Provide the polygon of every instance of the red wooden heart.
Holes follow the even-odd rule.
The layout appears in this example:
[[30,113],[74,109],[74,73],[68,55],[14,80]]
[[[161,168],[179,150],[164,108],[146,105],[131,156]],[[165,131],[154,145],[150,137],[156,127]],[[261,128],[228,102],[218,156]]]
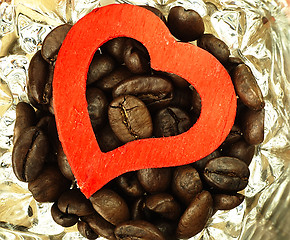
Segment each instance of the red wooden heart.
[[[53,88],[54,108],[59,135],[65,153],[82,192],[88,197],[98,190],[109,181],[125,172],[146,168],[176,166],[191,163],[202,158],[214,151],[224,140],[228,134],[234,122],[236,107],[236,96],[230,77],[221,64],[209,53],[191,44],[176,42],[163,22],[152,13],[141,7],[123,4],[106,6],[94,10],[76,23],[69,32],[58,55],[54,73]],[[201,114],[196,124],[183,134],[171,137],[136,140],[107,153],[101,152],[95,137],[88,114],[85,92],[86,88],[86,78],[89,66],[95,51],[104,43],[113,38],[122,36],[131,37],[143,43],[150,55],[152,68],[176,74],[184,78],[193,85],[200,95],[202,102]]]

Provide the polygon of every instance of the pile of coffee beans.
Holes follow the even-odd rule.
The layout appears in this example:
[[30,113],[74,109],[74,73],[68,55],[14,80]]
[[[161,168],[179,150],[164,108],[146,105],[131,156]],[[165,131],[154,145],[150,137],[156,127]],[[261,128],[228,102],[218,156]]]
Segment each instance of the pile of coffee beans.
[[[12,162],[14,173],[20,181],[28,182],[28,187],[35,199],[40,202],[54,202],[50,212],[55,222],[65,227],[77,225],[79,232],[88,239],[95,239],[99,236],[109,239],[142,239],[159,240],[187,239],[202,231],[211,216],[218,210],[227,210],[237,207],[245,197],[239,192],[247,186],[250,173],[248,167],[255,153],[255,146],[263,141],[264,105],[262,94],[250,69],[238,59],[230,57],[230,52],[226,44],[213,35],[205,34],[203,20],[195,11],[176,6],[171,9],[167,19],[156,8],[146,7],[162,19],[176,38],[182,41],[197,41],[197,45],[214,55],[228,71],[232,79],[238,99],[237,113],[235,123],[229,135],[218,149],[206,157],[192,164],[177,167],[146,169],[126,173],[114,179],[88,199],[82,194],[78,187],[58,138],[53,109],[52,84],[54,67],[58,52],[64,39],[71,26],[66,24],[55,28],[45,39],[41,50],[34,55],[29,66],[29,79],[27,85],[30,104],[21,102],[17,105]],[[107,152],[136,139],[174,136],[187,131],[198,119],[201,107],[200,97],[193,87],[184,79],[171,73],[154,71],[150,66],[150,57],[145,47],[139,42],[133,39],[122,37],[110,40],[97,50],[88,71],[86,96],[88,104],[88,111],[97,140],[102,151]]]

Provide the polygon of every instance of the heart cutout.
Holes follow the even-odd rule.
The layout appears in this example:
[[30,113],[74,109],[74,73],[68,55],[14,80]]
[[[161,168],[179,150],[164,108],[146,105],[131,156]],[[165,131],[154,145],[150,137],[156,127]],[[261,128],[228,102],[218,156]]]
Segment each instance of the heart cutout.
[[[53,89],[54,108],[59,137],[71,168],[82,192],[89,197],[112,179],[126,172],[146,168],[167,167],[188,164],[203,158],[218,148],[225,139],[234,123],[236,108],[236,96],[230,77],[225,69],[216,58],[204,50],[188,43],[177,42],[171,34],[165,24],[151,12],[141,7],[124,4],[114,4],[96,9],[78,21],[71,29],[62,45],[57,58],[54,74]],[[109,40],[118,37],[127,37],[136,39],[146,47],[150,55],[152,68],[159,71],[169,72],[179,75],[193,85],[201,97],[202,107],[200,116],[196,123],[185,133],[173,137],[144,139],[130,142],[110,152],[104,153],[100,150],[92,128],[87,108],[86,93],[86,79],[90,63],[96,50],[103,44]]]

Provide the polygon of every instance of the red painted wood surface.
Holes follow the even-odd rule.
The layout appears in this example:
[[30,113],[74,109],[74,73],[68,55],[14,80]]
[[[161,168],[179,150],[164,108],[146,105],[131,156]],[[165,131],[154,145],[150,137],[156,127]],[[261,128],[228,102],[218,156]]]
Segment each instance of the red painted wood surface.
[[[110,5],[94,10],[76,23],[68,34],[62,46],[57,59],[54,75],[53,86],[54,109],[59,136],[75,177],[82,192],[88,197],[112,179],[126,172],[146,168],[164,167],[181,165],[191,163],[204,157],[214,151],[225,139],[233,125],[236,111],[236,96],[230,77],[222,65],[209,53],[191,44],[176,42],[163,22],[152,13],[143,8],[131,5]],[[88,114],[85,94],[86,88],[86,77],[89,66],[95,52],[102,44],[113,38],[122,36],[131,37],[143,43],[150,55],[152,69],[174,73],[188,80],[196,89],[200,95],[202,102],[201,116],[191,129],[180,135],[171,137],[146,139],[130,142],[108,153],[101,152],[95,137]]]

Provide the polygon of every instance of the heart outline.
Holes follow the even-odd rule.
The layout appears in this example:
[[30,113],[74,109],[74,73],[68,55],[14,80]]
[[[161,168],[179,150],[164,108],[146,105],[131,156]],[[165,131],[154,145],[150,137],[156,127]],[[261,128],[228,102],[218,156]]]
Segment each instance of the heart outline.
[[[57,58],[54,74],[53,89],[54,109],[59,137],[68,160],[80,188],[87,198],[109,181],[123,173],[144,168],[165,167],[182,165],[194,162],[211,153],[224,141],[234,123],[236,108],[236,95],[230,77],[222,65],[214,57],[204,50],[188,43],[181,43],[176,41],[162,21],[152,13],[144,8],[125,4],[114,4],[96,9],[78,21],[71,29],[62,45]],[[134,38],[143,44],[148,50],[151,60],[151,67],[156,70],[174,73],[182,77],[192,84],[200,95],[202,102],[202,107],[200,116],[196,123],[185,133],[173,137],[144,139],[131,142],[107,153],[101,152],[95,137],[88,114],[85,94],[86,88],[86,78],[89,66],[95,52],[102,44],[113,38],[123,36]],[[202,82],[193,78],[200,75],[208,82]],[[155,156],[159,157],[158,161],[150,161]],[[82,146],[81,150],[74,146]],[[95,29],[87,28],[93,25]],[[181,58],[183,61],[173,61]],[[84,164],[87,160],[91,164]],[[183,64],[185,59],[188,64]],[[75,71],[77,65],[79,70]],[[123,161],[115,161],[119,159]]]

